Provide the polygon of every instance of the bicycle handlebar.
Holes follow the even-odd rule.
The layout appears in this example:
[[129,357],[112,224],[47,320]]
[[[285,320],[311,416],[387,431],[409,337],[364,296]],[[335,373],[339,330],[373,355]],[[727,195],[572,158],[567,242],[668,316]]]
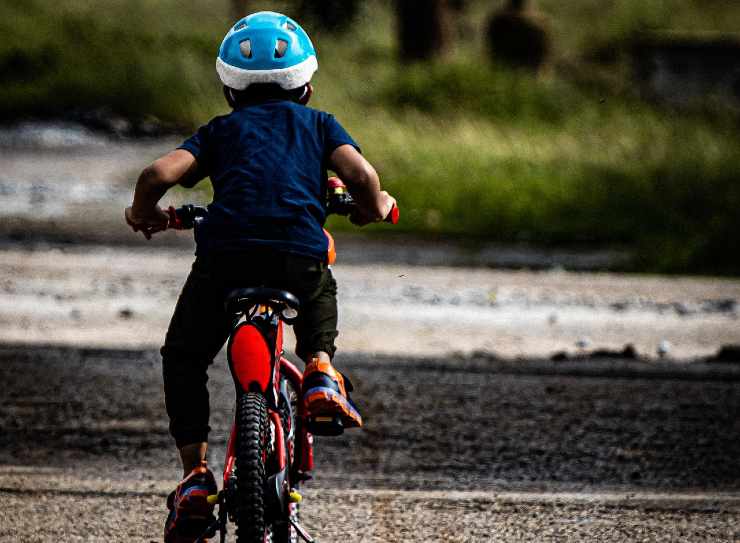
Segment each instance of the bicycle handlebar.
[[[331,177],[328,181],[329,192],[327,202],[327,214],[333,214],[345,216],[350,215],[356,208],[356,204],[353,198],[348,192],[344,183],[337,177]],[[383,221],[392,224],[397,224],[400,217],[400,212],[396,203],[392,208],[389,213]]]
[[167,211],[169,215],[168,228],[179,230],[185,230],[194,228],[198,218],[202,218],[208,216],[208,211],[206,207],[188,204],[178,208],[170,206]]
[[[329,179],[329,192],[327,200],[327,214],[332,214],[348,216],[356,209],[356,204],[343,182],[339,178],[333,177]],[[190,204],[177,208],[170,206],[167,211],[169,215],[168,228],[180,230],[193,229],[199,218],[205,218],[208,214],[207,208]],[[400,217],[400,212],[398,206],[394,205],[387,217],[382,221],[392,224],[397,224]]]

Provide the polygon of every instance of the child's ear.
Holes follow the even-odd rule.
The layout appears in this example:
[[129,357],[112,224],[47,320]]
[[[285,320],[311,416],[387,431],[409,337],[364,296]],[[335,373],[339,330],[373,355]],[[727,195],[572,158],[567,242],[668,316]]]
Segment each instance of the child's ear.
[[309,101],[313,93],[313,87],[310,83],[306,83],[304,93],[298,101],[298,103],[305,106]]

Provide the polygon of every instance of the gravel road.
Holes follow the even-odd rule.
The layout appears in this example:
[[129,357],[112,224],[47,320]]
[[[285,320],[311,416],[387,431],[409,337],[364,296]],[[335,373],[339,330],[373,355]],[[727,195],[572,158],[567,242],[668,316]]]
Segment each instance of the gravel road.
[[[342,437],[317,439],[317,478],[306,486],[305,522],[321,541],[727,541],[740,539],[740,441],[740,372],[734,364],[703,365],[698,372],[679,365],[600,360],[572,362],[520,361],[515,365],[487,358],[403,358],[351,354],[337,360],[353,377],[368,427]],[[179,475],[162,407],[161,380],[156,352],[145,350],[88,349],[9,345],[0,348],[0,482],[0,541],[153,541],[159,538],[165,497]],[[230,417],[233,389],[223,360],[218,360],[211,372],[213,443],[224,442]],[[213,464],[218,466],[223,447],[213,446]]]
[[[724,344],[740,344],[740,279],[645,276],[561,271],[515,271],[383,263],[349,263],[341,261],[333,268],[339,284],[340,325],[339,350],[346,352],[441,356],[457,352],[485,351],[508,357],[545,357],[561,351],[574,353],[599,349],[622,350],[626,344],[632,344],[640,355],[655,358],[658,345],[666,343],[671,358],[683,360],[712,355]],[[134,348],[157,348],[162,341],[173,307],[193,259],[191,249],[147,247],[143,241],[136,246],[107,247],[98,245],[0,247],[0,342],[43,343]]]

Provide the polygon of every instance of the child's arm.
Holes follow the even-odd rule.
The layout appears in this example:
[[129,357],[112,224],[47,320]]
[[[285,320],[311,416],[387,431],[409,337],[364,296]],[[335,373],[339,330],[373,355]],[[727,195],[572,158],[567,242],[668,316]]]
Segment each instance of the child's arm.
[[372,165],[351,145],[345,144],[336,148],[330,156],[330,166],[338,175],[347,186],[357,205],[356,211],[349,217],[354,224],[361,226],[369,223],[382,221],[389,215],[396,202],[386,191],[382,191],[378,175]]
[[190,181],[197,176],[197,161],[190,152],[178,149],[167,154],[155,161],[141,172],[136,185],[132,206],[126,208],[125,213],[126,223],[135,231],[142,231],[146,239],[151,239],[152,234],[166,229],[169,216],[157,204],[167,190],[178,183],[190,186]]

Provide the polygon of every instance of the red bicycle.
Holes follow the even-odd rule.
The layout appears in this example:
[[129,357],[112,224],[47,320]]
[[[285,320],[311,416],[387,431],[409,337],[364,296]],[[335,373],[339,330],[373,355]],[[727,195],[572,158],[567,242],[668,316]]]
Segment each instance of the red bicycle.
[[[235,522],[238,543],[297,543],[299,538],[308,543],[315,541],[299,523],[300,484],[311,478],[309,473],[313,468],[313,433],[335,435],[342,432],[341,424],[333,420],[313,420],[305,413],[300,397],[303,373],[283,356],[283,324],[291,324],[297,319],[300,308],[299,300],[289,292],[271,288],[236,288],[226,299],[226,312],[233,317],[234,326],[227,344],[227,356],[230,370],[236,386],[236,414],[228,444],[224,466],[222,491],[208,498],[209,504],[218,505],[217,519],[197,541],[203,541],[219,532],[221,543],[226,542],[228,521]],[[355,204],[339,178],[330,178],[327,202],[327,212],[345,215],[350,214]],[[187,205],[177,209],[170,207],[170,227],[178,229],[198,228],[198,224],[207,217],[207,208]],[[327,233],[329,240],[329,260],[332,264],[335,257],[333,238]],[[398,210],[395,206],[386,221],[395,224],[398,220]]]

